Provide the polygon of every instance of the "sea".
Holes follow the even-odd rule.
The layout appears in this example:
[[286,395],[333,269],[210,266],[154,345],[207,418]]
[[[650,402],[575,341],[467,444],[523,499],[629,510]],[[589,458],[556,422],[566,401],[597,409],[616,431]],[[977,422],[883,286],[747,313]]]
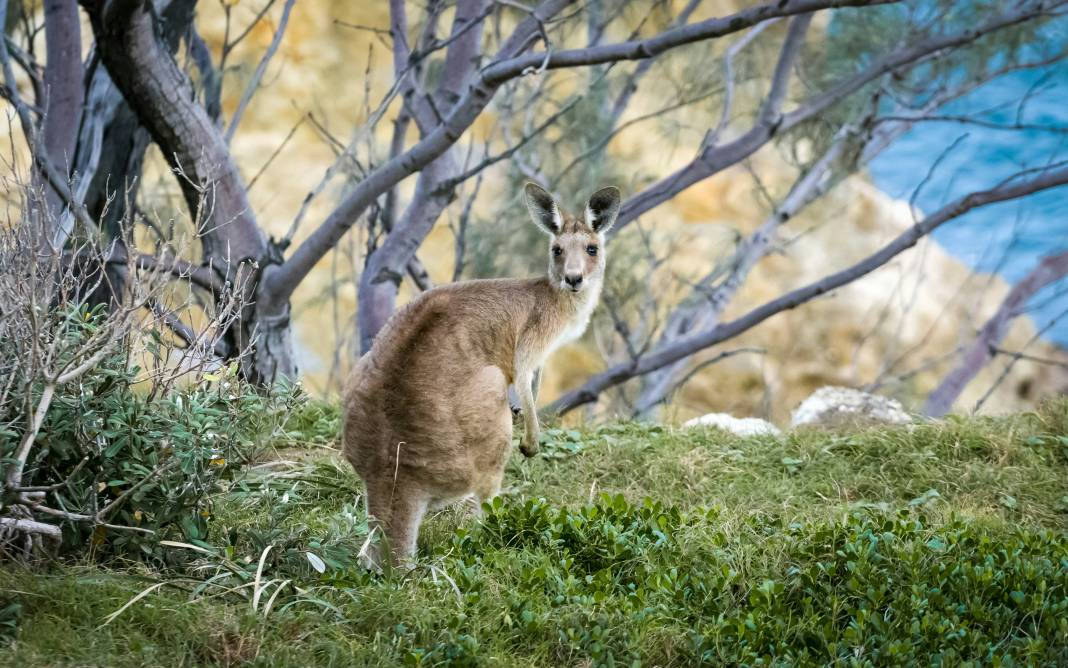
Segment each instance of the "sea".
[[[1039,168],[1068,159],[1068,62],[1051,67],[1018,72],[997,78],[938,112],[945,117],[967,116],[983,123],[965,123],[955,120],[919,123],[872,162],[869,171],[877,187],[893,197],[914,202],[921,212],[929,213],[969,192],[989,189],[1022,169]],[[1042,257],[1068,250],[1068,185],[1013,200],[976,209],[934,231],[933,238],[949,252],[977,271],[997,273],[1011,284],[1026,275]],[[1063,280],[1038,293],[1028,305],[1028,314],[1045,338],[1068,348],[1068,280]]]

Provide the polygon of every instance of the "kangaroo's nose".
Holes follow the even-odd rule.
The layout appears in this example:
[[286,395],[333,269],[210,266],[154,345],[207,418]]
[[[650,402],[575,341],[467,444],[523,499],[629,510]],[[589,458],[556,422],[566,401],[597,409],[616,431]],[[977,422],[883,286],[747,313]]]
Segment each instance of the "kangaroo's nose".
[[570,287],[574,288],[578,288],[581,284],[583,280],[582,275],[578,274],[569,274],[565,276],[565,281]]

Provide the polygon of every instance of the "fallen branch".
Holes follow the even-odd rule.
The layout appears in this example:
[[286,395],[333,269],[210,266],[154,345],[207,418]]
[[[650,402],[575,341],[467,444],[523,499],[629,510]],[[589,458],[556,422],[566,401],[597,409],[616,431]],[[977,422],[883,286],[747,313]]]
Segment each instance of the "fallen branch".
[[21,533],[27,533],[41,535],[45,536],[52,540],[57,541],[61,540],[62,534],[59,526],[31,520],[6,517],[0,517],[0,528]]

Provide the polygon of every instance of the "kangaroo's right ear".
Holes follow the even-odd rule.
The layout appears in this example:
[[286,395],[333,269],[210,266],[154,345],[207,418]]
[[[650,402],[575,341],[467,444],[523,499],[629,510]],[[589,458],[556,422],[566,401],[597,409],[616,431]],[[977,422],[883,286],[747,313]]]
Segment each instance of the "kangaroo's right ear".
[[559,234],[563,222],[559,207],[550,194],[538,185],[528,182],[524,188],[526,204],[533,222],[549,235],[554,236]]

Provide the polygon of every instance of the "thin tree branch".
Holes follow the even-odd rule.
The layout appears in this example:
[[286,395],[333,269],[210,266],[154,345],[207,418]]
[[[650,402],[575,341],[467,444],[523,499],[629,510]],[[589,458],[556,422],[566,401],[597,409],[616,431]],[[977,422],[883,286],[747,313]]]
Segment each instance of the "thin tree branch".
[[[640,81],[647,73],[655,63],[654,58],[641,61],[625,82],[613,105],[610,114],[611,125],[615,125],[626,110],[633,96],[637,92]],[[701,0],[690,0],[680,12],[672,23],[671,27],[678,27],[686,24],[692,14],[701,4]]]
[[[721,273],[719,269],[706,276],[694,286],[695,295],[690,299],[696,304],[679,306],[672,315],[658,344],[663,345],[698,329],[717,325],[723,312],[757,263],[768,254],[778,229],[831,187],[833,180],[827,177],[844,150],[851,132],[851,128],[843,128],[825,153],[796,181],[788,194],[765,221],[748,237],[740,243],[730,262],[726,278],[705,296],[709,282]],[[677,384],[674,379],[686,364],[686,359],[681,359],[656,371],[647,387],[641,393],[635,407],[638,414],[645,414],[665,399]]]
[[1044,287],[1068,275],[1068,251],[1045,257],[1023,278],[1016,283],[964,352],[957,366],[947,373],[937,387],[929,394],[924,406],[924,412],[931,417],[941,417],[950,410],[953,404],[971,381],[997,354],[999,345],[1007,333],[1011,323],[1022,311],[1028,300]]
[[272,41],[261,59],[240,100],[224,136],[225,143],[229,145],[249,103],[259,87],[266,70],[268,64],[279,48],[287,26],[291,10],[296,0],[286,0],[279,24],[275,31]]
[[498,87],[506,81],[543,67],[556,68],[649,58],[676,47],[733,33],[774,17],[799,15],[830,7],[861,6],[892,3],[897,0],[785,0],[748,9],[726,17],[704,21],[666,31],[652,38],[590,48],[516,56],[511,53],[524,45],[540,24],[570,4],[565,0],[546,0],[520,24],[492,63],[480,72],[443,122],[408,151],[375,169],[343,199],[343,200],[281,267],[271,267],[264,277],[266,291],[275,300],[287,299],[303,278],[338,241],[377,197],[439,156],[455,143],[489,103]]
[[961,32],[934,36],[879,58],[865,69],[808,100],[796,109],[780,116],[771,105],[765,105],[762,122],[757,122],[745,133],[727,144],[707,146],[688,164],[627,200],[622,206],[616,224],[610,232],[611,237],[618,234],[636,218],[704,179],[749,157],[773,137],[817,116],[879,77],[927,58],[936,53],[970,43],[988,34],[1046,15],[1052,6],[1068,5],[1068,0],[1043,1],[1034,0],[1018,4],[1012,10],[1000,14],[980,25]]
[[1044,169],[1032,178],[1021,180],[1023,176],[1034,174],[1037,170],[1024,170],[989,190],[973,192],[948,204],[911,227],[879,250],[847,268],[787,293],[756,308],[736,319],[690,335],[655,350],[637,361],[620,364],[592,377],[580,387],[568,392],[551,404],[548,410],[557,413],[564,413],[584,404],[595,401],[602,392],[631,378],[648,373],[748,330],[780,312],[792,309],[869,274],[914,245],[933,230],[973,209],[1003,201],[1011,200],[1068,183],[1068,167],[1058,163],[1054,168]]

